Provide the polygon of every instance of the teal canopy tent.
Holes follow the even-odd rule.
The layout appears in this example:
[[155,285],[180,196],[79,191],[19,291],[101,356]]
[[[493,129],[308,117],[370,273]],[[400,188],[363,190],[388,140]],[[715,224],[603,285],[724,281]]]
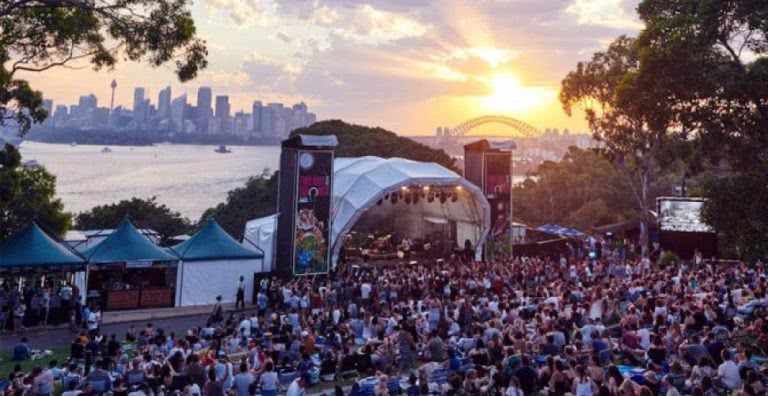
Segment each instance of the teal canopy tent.
[[227,303],[235,302],[236,291],[240,284],[240,277],[244,278],[242,284],[245,296],[252,296],[254,284],[254,274],[264,272],[263,253],[248,248],[242,245],[223,230],[215,220],[210,219],[194,236],[172,248],[181,257],[179,285],[176,297],[176,306],[189,306],[211,304],[218,295],[222,296],[222,302]]
[[247,248],[238,242],[233,238],[213,219],[209,219],[203,228],[187,240],[171,248],[185,261],[217,260],[224,259],[255,259],[264,257],[261,253]]
[[89,264],[97,264],[136,261],[177,261],[178,257],[173,251],[158,246],[139,232],[129,219],[124,219],[114,231],[102,242],[90,248],[86,249],[83,253]]
[[25,228],[9,238],[0,245],[0,270],[6,270],[32,267],[41,268],[71,268],[84,267],[86,261],[63,244],[55,240],[42,230],[36,221],[32,221]]

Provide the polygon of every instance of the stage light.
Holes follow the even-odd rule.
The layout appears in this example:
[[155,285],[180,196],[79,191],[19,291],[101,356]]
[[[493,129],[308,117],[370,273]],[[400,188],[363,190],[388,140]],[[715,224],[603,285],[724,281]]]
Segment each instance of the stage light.
[[463,187],[459,185],[460,186],[456,186],[456,191],[462,191]]
[[430,190],[430,186],[423,186],[422,190],[424,191],[428,191]]
[[402,186],[401,189],[402,191],[406,191],[407,190],[407,186]]

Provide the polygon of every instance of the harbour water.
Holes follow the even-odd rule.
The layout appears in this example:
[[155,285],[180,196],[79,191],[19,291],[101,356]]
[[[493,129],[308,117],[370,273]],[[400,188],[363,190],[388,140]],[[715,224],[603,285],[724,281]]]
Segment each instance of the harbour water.
[[99,205],[113,203],[133,197],[147,198],[157,196],[158,201],[194,221],[207,209],[225,200],[228,191],[243,186],[249,177],[261,174],[265,167],[275,171],[279,165],[279,146],[233,146],[231,153],[222,154],[215,152],[216,146],[162,144],[154,146],[137,147],[111,146],[111,152],[102,152],[102,146],[51,144],[26,141],[21,144],[21,151],[24,161],[36,160],[57,177],[57,195],[64,201],[66,211],[78,213]]

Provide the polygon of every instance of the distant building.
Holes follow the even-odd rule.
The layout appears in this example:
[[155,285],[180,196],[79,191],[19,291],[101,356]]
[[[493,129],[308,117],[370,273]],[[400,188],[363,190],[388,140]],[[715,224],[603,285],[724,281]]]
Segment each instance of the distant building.
[[185,94],[173,99],[173,100],[170,106],[170,118],[172,125],[172,131],[185,133],[185,124],[184,122],[189,116],[186,111],[187,109],[187,95]]
[[51,127],[54,125],[53,118],[54,113],[53,108],[53,101],[49,99],[47,99],[43,101],[43,107],[46,111],[47,113],[47,117],[43,124],[46,127]]
[[238,136],[246,138],[248,137],[250,132],[249,125],[250,121],[252,118],[250,114],[241,111],[236,113],[234,118],[233,133]]
[[52,115],[54,126],[59,127],[64,127],[69,120],[69,108],[65,105],[57,105]]
[[261,134],[261,116],[263,105],[262,107],[262,102],[257,100],[253,102],[252,109],[252,129],[255,134]]
[[158,99],[158,116],[162,119],[171,119],[171,101],[172,93],[171,88],[172,87],[168,86],[159,92]]
[[315,113],[307,113],[305,120],[305,126],[309,126],[317,122],[317,117]]
[[196,120],[197,132],[203,134],[209,133],[208,129],[210,120],[212,117],[211,103],[212,99],[212,91],[210,87],[200,87],[198,90],[196,112]]
[[110,109],[106,107],[98,107],[92,110],[92,114],[91,125],[96,128],[103,128],[109,126],[110,114]]
[[221,95],[216,97],[215,116],[221,118],[230,117],[230,111],[229,96]]
[[259,128],[261,136],[273,136],[276,134],[274,132],[275,114],[273,109],[269,107],[262,107],[261,109],[260,124]]
[[141,87],[137,87],[134,91],[133,112],[133,119],[134,123],[138,126],[144,125],[146,123],[148,110],[145,106],[146,105],[145,96],[145,89]]

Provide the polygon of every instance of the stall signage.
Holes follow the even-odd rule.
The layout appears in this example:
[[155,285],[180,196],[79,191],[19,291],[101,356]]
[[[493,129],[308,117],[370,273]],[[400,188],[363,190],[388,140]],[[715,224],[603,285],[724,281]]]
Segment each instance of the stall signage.
[[153,260],[133,260],[131,261],[126,261],[126,268],[148,268],[152,267]]

